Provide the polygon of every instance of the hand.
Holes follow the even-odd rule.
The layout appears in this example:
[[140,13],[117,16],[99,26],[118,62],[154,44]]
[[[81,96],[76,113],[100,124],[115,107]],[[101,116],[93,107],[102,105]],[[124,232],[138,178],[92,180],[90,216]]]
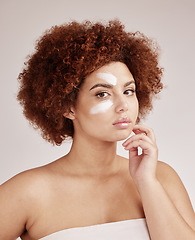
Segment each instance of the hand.
[[[150,181],[156,179],[156,168],[158,157],[158,148],[157,148],[155,136],[153,130],[145,126],[141,125],[135,125],[132,131],[136,134],[135,135],[126,140],[122,145],[124,146],[126,150],[129,150],[129,167],[130,173],[135,183],[139,185],[144,182]],[[142,154],[138,156],[138,148],[139,146],[142,150]]]

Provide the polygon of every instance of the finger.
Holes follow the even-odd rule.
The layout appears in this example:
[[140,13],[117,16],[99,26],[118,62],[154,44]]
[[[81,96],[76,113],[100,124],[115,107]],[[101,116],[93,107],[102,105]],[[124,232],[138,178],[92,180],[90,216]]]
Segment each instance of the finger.
[[133,131],[135,134],[144,133],[154,142],[156,141],[155,135],[153,129],[150,128],[143,125],[138,125],[140,124],[136,125],[135,125],[133,129]]
[[[138,147],[132,147],[131,150],[131,155],[134,156],[139,156],[139,152]],[[126,148],[125,147],[125,149],[126,149]]]
[[133,141],[140,140],[146,141],[152,144],[154,144],[152,140],[147,136],[143,133],[142,133],[132,136],[128,139],[122,144],[124,147],[128,145],[129,143]]
[[128,144],[125,148],[125,150],[129,150],[131,153],[131,151],[135,151],[135,147],[136,148],[140,147],[143,151],[145,156],[146,155],[151,155],[151,154],[156,152],[157,148],[155,148],[155,146],[148,142],[144,141],[140,139],[135,141],[134,141]]

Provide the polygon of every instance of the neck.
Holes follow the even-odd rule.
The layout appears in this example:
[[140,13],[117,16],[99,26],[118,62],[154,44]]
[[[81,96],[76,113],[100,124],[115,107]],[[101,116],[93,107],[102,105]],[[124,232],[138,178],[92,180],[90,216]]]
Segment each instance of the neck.
[[74,172],[76,171],[78,175],[79,174],[97,178],[104,178],[112,174],[115,174],[120,168],[120,163],[117,158],[116,151],[116,142],[104,142],[92,139],[86,139],[82,138],[82,140],[75,137],[70,151],[68,155],[67,154],[67,159],[74,170]]

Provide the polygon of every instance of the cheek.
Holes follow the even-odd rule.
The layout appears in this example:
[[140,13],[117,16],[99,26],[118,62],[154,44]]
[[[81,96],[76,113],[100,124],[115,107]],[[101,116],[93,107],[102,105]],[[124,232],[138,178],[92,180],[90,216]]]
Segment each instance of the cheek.
[[134,104],[135,111],[136,117],[137,119],[139,112],[139,103],[136,97],[136,100]]
[[130,102],[128,106],[130,117],[131,115],[132,119],[135,119],[135,122],[137,118],[139,113],[139,103],[136,97],[135,99],[132,99],[134,100]]
[[106,112],[113,104],[113,102],[109,100],[108,101],[104,101],[94,106],[90,109],[90,114],[97,114]]

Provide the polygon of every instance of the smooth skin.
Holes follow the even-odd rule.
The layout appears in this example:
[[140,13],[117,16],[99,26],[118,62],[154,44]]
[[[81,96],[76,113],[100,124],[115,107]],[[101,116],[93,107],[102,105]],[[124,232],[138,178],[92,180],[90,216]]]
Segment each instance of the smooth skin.
[[[174,170],[166,164],[158,161],[158,150],[153,130],[143,125],[137,125],[136,121],[139,108],[132,76],[125,64],[118,62],[114,62],[99,69],[87,77],[80,91],[76,107],[71,109],[71,113],[64,113],[65,117],[72,119],[75,131],[72,147],[69,154],[45,166],[22,172],[0,186],[0,239],[13,240],[20,236],[24,240],[35,240],[64,229],[86,226],[130,219],[146,218],[150,235],[152,240],[195,240],[195,215],[187,193],[180,179]],[[101,86],[90,89],[98,83],[106,84],[106,82],[96,77],[98,72],[111,72],[118,80],[115,86]],[[105,112],[97,114],[90,114],[90,109],[102,101],[111,100],[114,104]],[[122,144],[129,153],[129,160],[116,155],[116,142],[123,139],[128,139]],[[128,128],[121,129],[113,125],[121,117],[131,119]],[[138,147],[142,148],[142,155],[138,155]],[[135,135],[127,138],[133,130]]]
[[[195,239],[195,216],[188,198],[187,194],[181,181],[175,172],[167,165],[158,162],[158,150],[153,130],[143,125],[136,125],[133,130],[137,134],[122,143],[126,150],[129,150],[129,165],[130,173],[137,188],[140,194],[151,238],[155,240],[172,239],[184,240],[185,239],[191,240]],[[138,155],[138,147],[141,147],[143,152],[141,155]],[[181,205],[185,203],[185,207]]]

